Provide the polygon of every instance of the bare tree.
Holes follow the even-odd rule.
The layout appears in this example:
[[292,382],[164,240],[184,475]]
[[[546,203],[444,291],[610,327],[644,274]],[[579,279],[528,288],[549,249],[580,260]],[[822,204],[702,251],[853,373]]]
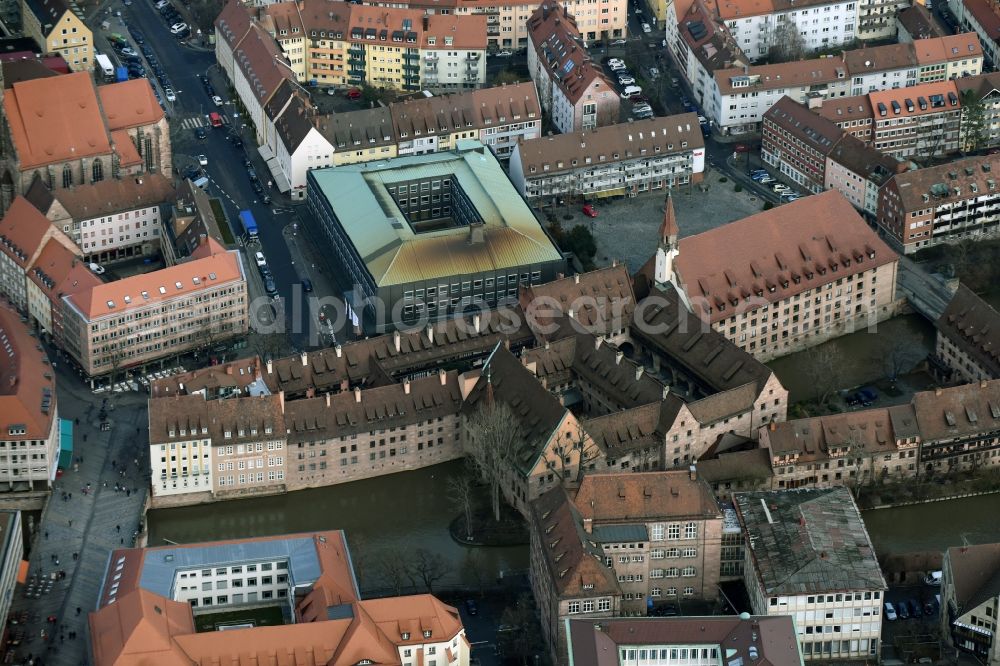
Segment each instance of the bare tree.
[[845,443],[847,448],[845,457],[848,473],[853,472],[853,481],[851,481],[849,475],[848,484],[853,487],[855,495],[862,484],[863,478],[863,464],[866,459],[871,460],[863,440],[857,431],[849,431],[848,439]]
[[819,404],[825,405],[840,383],[842,372],[842,359],[837,347],[831,344],[824,344],[819,346],[810,348],[806,353],[804,368],[807,374],[812,381]]
[[888,339],[883,342],[877,352],[875,361],[881,363],[884,372],[893,387],[900,376],[911,369],[920,359],[919,351],[897,339]]
[[380,554],[374,563],[374,569],[378,578],[391,586],[396,596],[400,596],[406,580],[410,578],[408,565],[402,553],[398,550],[390,550]]
[[780,23],[775,29],[772,38],[772,45],[768,52],[769,59],[773,62],[786,62],[803,59],[807,50],[805,42],[798,28],[794,22],[788,21]]
[[464,524],[464,531],[466,540],[471,541],[473,536],[472,529],[474,501],[474,488],[472,480],[468,474],[464,472],[457,476],[450,477],[447,483],[447,497],[454,507],[461,512]]
[[541,632],[532,597],[527,594],[521,594],[514,607],[507,607],[503,612],[501,618],[501,625],[510,628],[498,636],[499,647],[503,657],[514,660],[520,660],[523,666],[527,666],[532,656],[541,650]]
[[576,483],[580,482],[592,462],[603,456],[603,452],[578,423],[574,436],[564,440],[558,440],[552,449],[552,454],[547,463],[550,469],[556,470],[563,482],[572,478]]
[[415,586],[419,582],[425,586],[428,593],[433,593],[433,587],[435,583],[446,576],[449,571],[449,565],[441,554],[432,552],[419,547],[413,554],[412,560],[407,569],[407,574]]
[[524,441],[520,422],[510,408],[504,403],[495,402],[491,404],[484,403],[471,415],[466,418],[466,429],[469,434],[467,451],[469,459],[481,480],[488,485],[494,519],[499,522],[501,506],[501,489],[505,479],[511,472],[517,447]]

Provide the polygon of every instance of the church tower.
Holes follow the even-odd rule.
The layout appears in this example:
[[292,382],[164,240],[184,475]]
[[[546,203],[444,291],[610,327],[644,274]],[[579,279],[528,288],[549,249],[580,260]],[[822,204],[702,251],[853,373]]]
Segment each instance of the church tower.
[[654,279],[657,285],[664,285],[673,281],[674,277],[674,261],[678,254],[678,229],[671,195],[669,189],[665,202],[664,218],[660,230],[660,237],[655,257]]

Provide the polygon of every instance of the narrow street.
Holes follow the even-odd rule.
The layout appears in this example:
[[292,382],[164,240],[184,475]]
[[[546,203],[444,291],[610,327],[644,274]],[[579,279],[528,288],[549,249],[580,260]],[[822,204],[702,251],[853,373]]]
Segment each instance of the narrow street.
[[[67,364],[57,363],[60,417],[74,421],[74,464],[56,482],[26,554],[29,564],[29,582],[22,593],[13,598],[10,617],[27,614],[26,634],[15,651],[14,663],[23,663],[31,657],[42,659],[37,663],[73,666],[89,662],[87,613],[96,607],[99,590],[112,549],[132,544],[137,533],[148,486],[146,395],[133,393],[109,396],[107,406],[78,376],[66,370]],[[105,408],[110,429],[102,431],[100,413]]]

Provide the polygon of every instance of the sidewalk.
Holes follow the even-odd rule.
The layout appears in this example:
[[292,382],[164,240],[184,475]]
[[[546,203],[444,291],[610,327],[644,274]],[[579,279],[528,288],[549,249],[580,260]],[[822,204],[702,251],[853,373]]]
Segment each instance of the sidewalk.
[[[93,395],[77,376],[64,371],[60,363],[58,381],[59,412],[62,418],[80,421],[74,427],[74,456],[77,463],[57,480],[32,539],[29,576],[51,577],[62,570],[66,577],[54,581],[49,591],[36,598],[26,598],[24,587],[19,587],[12,602],[11,615],[24,611],[31,617],[25,629],[25,638],[15,651],[13,664],[25,663],[30,655],[46,664],[76,666],[90,662],[90,644],[87,638],[87,614],[96,608],[100,586],[111,549],[131,545],[138,528],[148,483],[146,395],[136,393],[119,394],[110,399],[108,413],[111,431],[101,432],[98,417],[104,399]],[[116,482],[128,488],[116,493]]]

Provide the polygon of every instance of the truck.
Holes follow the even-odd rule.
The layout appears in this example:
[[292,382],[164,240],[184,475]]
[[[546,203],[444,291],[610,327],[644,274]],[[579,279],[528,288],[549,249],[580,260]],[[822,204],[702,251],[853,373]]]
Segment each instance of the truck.
[[128,81],[129,77],[128,68],[120,66],[115,69],[115,82],[121,82]]
[[115,69],[109,57],[105,54],[97,54],[95,58],[106,82],[111,82],[115,80]]
[[242,228],[242,232],[250,239],[256,239],[258,236],[258,227],[254,217],[250,210],[244,210],[239,212],[239,220]]

